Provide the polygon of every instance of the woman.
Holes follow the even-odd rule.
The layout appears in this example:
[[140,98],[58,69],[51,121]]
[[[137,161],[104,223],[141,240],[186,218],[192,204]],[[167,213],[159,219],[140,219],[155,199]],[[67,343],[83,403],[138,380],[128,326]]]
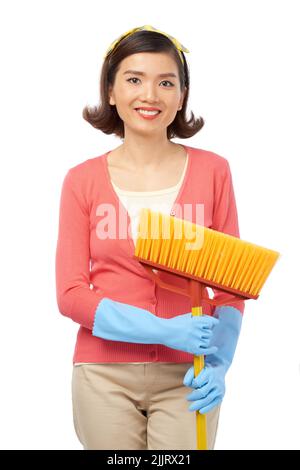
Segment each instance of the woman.
[[[188,121],[185,116],[189,91],[189,74],[184,52],[188,52],[176,39],[148,25],[130,30],[112,43],[105,56],[100,82],[101,104],[94,109],[85,108],[82,115],[90,124],[108,134],[113,133],[124,141],[120,146],[100,156],[88,159],[69,170],[64,179],[61,196],[56,262],[57,299],[59,311],[80,325],[73,360],[72,396],[75,431],[84,449],[196,449],[196,410],[206,414],[208,449],[214,448],[221,402],[225,392],[225,375],[232,361],[240,330],[244,303],[214,308],[205,302],[203,317],[192,317],[188,298],[157,287],[142,265],[133,258],[135,247],[139,209],[147,207],[195,222],[200,207],[204,225],[239,237],[238,221],[229,165],[226,159],[212,152],[170,142],[172,137],[187,138],[197,133],[204,124],[203,118],[195,119],[193,113]],[[193,354],[206,355],[206,368],[194,379]]]

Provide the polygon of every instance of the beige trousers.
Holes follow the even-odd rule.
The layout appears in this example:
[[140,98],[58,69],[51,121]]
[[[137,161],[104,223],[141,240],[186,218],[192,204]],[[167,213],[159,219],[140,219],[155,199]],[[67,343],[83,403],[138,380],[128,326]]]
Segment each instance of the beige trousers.
[[[85,450],[117,449],[152,450],[173,449],[196,450],[196,412],[189,411],[188,406],[192,403],[186,400],[186,395],[193,390],[182,383],[185,373],[193,365],[189,363],[170,363],[154,362],[142,364],[127,363],[85,364],[73,366],[72,385],[72,396],[74,427],[78,438]],[[218,424],[220,405],[206,413],[208,447],[211,451],[214,447]]]

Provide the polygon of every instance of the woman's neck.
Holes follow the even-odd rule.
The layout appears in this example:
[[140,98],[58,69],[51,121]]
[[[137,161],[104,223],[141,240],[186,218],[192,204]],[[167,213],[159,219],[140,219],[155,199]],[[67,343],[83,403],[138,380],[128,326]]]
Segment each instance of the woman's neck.
[[174,155],[176,153],[178,153],[178,144],[172,143],[169,141],[163,144],[154,145],[150,147],[140,146],[135,143],[132,145],[124,142],[119,148],[118,146],[118,152],[122,161],[129,169],[136,170],[142,169],[155,170],[160,168],[163,164],[167,164]]

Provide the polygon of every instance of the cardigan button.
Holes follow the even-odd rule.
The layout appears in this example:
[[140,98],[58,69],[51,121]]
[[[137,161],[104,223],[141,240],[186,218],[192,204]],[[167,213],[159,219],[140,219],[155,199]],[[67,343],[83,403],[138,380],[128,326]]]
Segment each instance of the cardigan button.
[[175,210],[171,210],[170,215],[174,216],[176,214]]

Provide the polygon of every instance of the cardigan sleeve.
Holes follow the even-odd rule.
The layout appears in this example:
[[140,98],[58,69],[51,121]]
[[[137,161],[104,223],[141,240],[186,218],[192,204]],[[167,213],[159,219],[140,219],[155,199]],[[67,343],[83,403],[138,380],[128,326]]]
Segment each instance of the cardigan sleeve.
[[58,308],[61,314],[70,318],[84,327],[92,330],[96,309],[103,296],[97,293],[90,288],[90,249],[89,245],[90,233],[89,211],[83,193],[81,180],[71,167],[63,181],[60,199],[58,237],[57,241],[55,267],[56,277],[56,295]]
[[[214,186],[214,203],[213,208],[212,229],[240,238],[238,219],[235,197],[231,172],[229,164],[226,159],[222,159],[223,165],[215,171]],[[243,315],[246,301],[240,300],[227,305],[237,308]],[[213,290],[214,294],[214,299],[222,298],[226,299],[227,296],[224,292]]]

